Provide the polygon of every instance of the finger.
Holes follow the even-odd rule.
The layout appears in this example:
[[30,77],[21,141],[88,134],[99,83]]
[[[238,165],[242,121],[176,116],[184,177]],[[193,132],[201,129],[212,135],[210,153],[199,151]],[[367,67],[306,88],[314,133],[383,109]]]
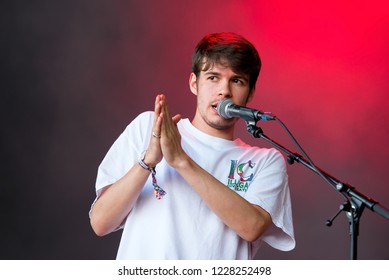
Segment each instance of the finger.
[[163,94],[161,97],[161,112],[163,112],[164,118],[170,118],[170,112],[166,97]]
[[173,117],[171,117],[170,109],[169,108],[166,97],[164,95],[161,99],[161,111],[162,125],[161,129],[162,135],[168,136],[169,138],[172,137],[179,137],[178,135],[177,124],[181,119],[182,118],[181,114],[178,114]]
[[167,131],[171,131],[173,124],[172,118],[170,116],[170,111],[165,97],[163,97],[161,101],[161,109],[162,127],[162,133],[166,133]]
[[158,139],[160,138],[161,132],[161,128],[162,120],[161,116],[162,112],[162,104],[161,99],[162,101],[162,95],[157,95],[155,102],[154,117],[154,121],[153,125],[152,134],[153,138]]
[[172,122],[173,120],[174,124],[177,124],[182,118],[181,114],[179,114],[175,115],[173,118],[172,116]]
[[155,100],[154,115],[154,124],[156,123],[157,119],[161,112],[161,95],[157,95]]
[[157,118],[154,124],[152,132],[152,137],[155,139],[159,140],[161,138],[162,122],[162,118],[161,113]]

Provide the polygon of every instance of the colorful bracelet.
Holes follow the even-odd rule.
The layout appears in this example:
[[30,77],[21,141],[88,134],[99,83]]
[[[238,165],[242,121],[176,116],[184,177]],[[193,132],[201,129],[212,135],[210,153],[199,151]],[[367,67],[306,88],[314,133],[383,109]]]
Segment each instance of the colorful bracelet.
[[152,178],[152,182],[154,189],[154,193],[157,199],[162,199],[162,198],[166,193],[162,188],[158,186],[156,178],[156,174],[155,167],[151,168],[142,160],[144,159],[140,159],[138,163],[139,163],[141,167],[151,172]]

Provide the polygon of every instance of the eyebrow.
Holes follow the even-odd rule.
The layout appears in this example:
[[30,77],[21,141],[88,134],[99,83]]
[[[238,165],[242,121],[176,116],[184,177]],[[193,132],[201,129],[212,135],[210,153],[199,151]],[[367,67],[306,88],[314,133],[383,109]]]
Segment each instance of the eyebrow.
[[[220,76],[221,74],[220,72],[210,71],[204,71],[204,75],[216,76]],[[232,78],[236,78],[245,80],[246,81],[250,80],[243,75],[235,74],[234,74]]]
[[215,76],[222,75],[218,72],[210,71],[204,71],[205,76],[206,75],[210,75]]

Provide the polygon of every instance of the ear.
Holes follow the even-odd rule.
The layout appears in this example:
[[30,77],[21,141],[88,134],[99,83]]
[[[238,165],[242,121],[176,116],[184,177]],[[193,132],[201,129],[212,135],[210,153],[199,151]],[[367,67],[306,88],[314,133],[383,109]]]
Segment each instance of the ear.
[[195,95],[197,95],[197,77],[193,72],[190,74],[189,81],[189,85],[191,92]]

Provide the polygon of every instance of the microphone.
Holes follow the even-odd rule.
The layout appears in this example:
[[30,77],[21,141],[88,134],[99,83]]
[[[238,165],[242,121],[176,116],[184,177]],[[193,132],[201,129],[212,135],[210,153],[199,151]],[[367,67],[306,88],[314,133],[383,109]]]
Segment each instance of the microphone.
[[218,103],[217,107],[217,111],[220,116],[226,119],[237,117],[243,118],[246,121],[252,121],[265,120],[267,121],[272,120],[276,120],[276,117],[262,112],[261,111],[245,107],[234,104],[231,100],[227,99],[225,99]]

